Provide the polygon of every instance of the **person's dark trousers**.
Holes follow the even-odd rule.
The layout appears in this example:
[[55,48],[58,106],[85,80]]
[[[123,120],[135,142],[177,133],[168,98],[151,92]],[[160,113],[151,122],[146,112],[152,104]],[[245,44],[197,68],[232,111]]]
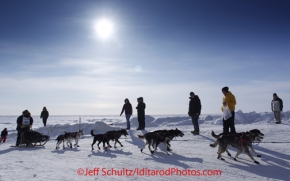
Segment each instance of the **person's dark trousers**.
[[140,119],[141,118],[137,117],[139,126],[138,127],[137,129],[140,129],[141,125]]
[[230,113],[232,113],[232,115],[229,119],[225,120],[223,118],[223,133],[229,133],[229,129],[230,129],[230,133],[236,133],[234,121],[235,119],[235,113],[234,111]]
[[140,129],[145,129],[145,116],[138,116],[139,128]]
[[199,132],[199,124],[198,123],[199,115],[191,115],[193,126],[194,127],[194,131]]
[[145,117],[141,119],[142,125],[141,129],[145,129]]
[[18,130],[17,138],[16,142],[16,146],[19,146],[21,137],[21,130]]
[[46,126],[47,118],[43,118],[43,122],[44,126]]

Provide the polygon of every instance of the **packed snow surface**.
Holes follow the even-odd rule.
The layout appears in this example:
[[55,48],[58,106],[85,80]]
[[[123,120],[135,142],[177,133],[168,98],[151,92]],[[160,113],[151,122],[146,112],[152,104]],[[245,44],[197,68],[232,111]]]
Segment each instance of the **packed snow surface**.
[[[217,159],[217,148],[212,148],[208,145],[216,140],[211,135],[212,129],[217,133],[222,133],[222,115],[201,115],[199,120],[200,128],[200,135],[192,135],[193,126],[190,117],[183,115],[146,116],[146,130],[137,131],[138,123],[136,116],[131,118],[131,127],[127,137],[121,136],[120,141],[124,146],[117,144],[117,148],[111,148],[106,151],[102,149],[98,151],[97,144],[94,145],[95,151],[91,149],[93,138],[90,134],[91,129],[96,135],[111,130],[118,130],[126,127],[125,117],[113,116],[49,116],[47,127],[43,127],[42,122],[38,116],[33,116],[34,120],[33,129],[43,134],[50,136],[50,140],[42,147],[10,147],[16,143],[16,122],[17,116],[0,116],[0,129],[8,128],[7,142],[0,145],[1,172],[0,180],[125,180],[190,180],[194,179],[207,180],[290,180],[290,143],[289,139],[290,121],[290,111],[283,112],[282,124],[275,124],[273,112],[258,113],[254,112],[244,113],[240,110],[236,112],[235,120],[237,133],[254,129],[258,129],[265,134],[264,138],[261,143],[252,145],[257,153],[262,155],[262,158],[254,157],[260,164],[256,164],[244,153],[239,156],[238,161],[234,161],[232,157],[223,154],[224,161]],[[171,148],[170,155],[166,155],[164,145],[160,144],[156,152],[152,155],[146,146],[142,153],[140,149],[144,146],[144,140],[137,137],[148,132],[161,129],[177,129],[186,134],[182,137],[178,137],[171,141]],[[56,137],[64,132],[74,132],[80,129],[84,129],[84,135],[79,141],[79,147],[68,148],[56,150]],[[230,151],[234,157],[236,152],[235,148],[230,147]]]

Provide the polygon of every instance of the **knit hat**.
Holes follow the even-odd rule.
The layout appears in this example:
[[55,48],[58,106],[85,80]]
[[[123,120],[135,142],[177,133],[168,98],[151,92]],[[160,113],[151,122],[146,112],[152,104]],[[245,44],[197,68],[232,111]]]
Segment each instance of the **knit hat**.
[[228,92],[229,91],[229,87],[224,87],[223,86],[222,91]]
[[193,95],[195,95],[194,92],[190,92],[190,96]]

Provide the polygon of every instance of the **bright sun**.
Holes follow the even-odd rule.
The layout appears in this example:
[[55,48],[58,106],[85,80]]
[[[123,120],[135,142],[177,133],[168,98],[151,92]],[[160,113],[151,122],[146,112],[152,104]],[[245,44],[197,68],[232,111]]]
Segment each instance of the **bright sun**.
[[111,37],[114,31],[114,27],[112,22],[110,20],[104,19],[99,20],[96,24],[95,29],[99,37],[103,39],[107,39],[107,38]]

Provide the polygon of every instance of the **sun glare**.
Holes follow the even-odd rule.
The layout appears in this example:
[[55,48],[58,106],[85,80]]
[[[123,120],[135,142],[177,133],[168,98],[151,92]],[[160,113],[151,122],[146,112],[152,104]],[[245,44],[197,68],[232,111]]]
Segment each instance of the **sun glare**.
[[96,31],[98,36],[103,39],[107,39],[107,38],[111,37],[114,31],[114,27],[112,22],[110,20],[104,19],[102,19],[98,21],[95,27]]

